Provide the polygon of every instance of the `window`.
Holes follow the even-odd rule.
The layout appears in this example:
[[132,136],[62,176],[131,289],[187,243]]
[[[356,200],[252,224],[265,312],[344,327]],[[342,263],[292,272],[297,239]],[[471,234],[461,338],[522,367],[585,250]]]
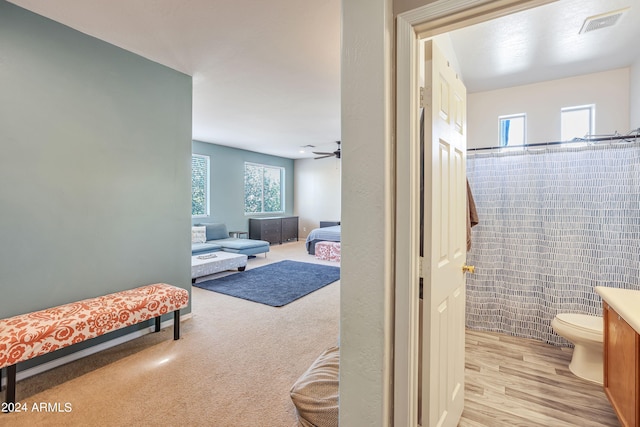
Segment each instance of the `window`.
[[575,138],[583,138],[589,135],[595,134],[595,127],[594,123],[595,119],[595,105],[586,105],[580,106],[561,108],[561,141],[569,141]]
[[283,192],[284,172],[284,168],[257,164],[249,163],[245,163],[245,214],[276,213],[280,213],[284,212]]
[[500,146],[506,147],[507,146],[516,146],[525,144],[526,126],[526,114],[513,114],[515,115],[499,116],[499,126]]
[[210,160],[208,156],[193,154],[192,157],[192,217],[201,217],[209,215],[209,194],[210,172]]

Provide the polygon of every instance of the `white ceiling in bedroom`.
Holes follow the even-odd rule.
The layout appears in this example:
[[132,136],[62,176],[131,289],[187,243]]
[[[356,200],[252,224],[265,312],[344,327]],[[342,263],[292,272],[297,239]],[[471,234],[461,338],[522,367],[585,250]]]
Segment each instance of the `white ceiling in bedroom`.
[[[340,136],[340,0],[307,1],[291,0],[188,0],[97,0],[89,2],[82,0],[9,0],[17,5],[162,64],[193,76],[193,139],[291,158],[313,157],[309,149],[300,154],[303,145],[315,145],[314,151],[333,151]],[[559,78],[628,66],[638,55],[640,0],[562,0],[539,8],[453,32],[451,36],[466,85],[472,92]],[[578,35],[585,17],[631,6],[628,12],[616,26]]]

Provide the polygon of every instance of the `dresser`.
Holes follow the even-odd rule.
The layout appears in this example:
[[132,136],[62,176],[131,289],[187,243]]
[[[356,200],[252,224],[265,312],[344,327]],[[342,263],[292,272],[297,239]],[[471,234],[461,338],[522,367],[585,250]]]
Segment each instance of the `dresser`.
[[623,427],[640,427],[640,291],[602,287],[596,287],[596,292],[603,298],[604,338],[604,390]]
[[298,216],[284,216],[282,217],[275,217],[253,218],[249,218],[249,238],[252,239],[267,241],[272,244],[278,243],[279,244],[286,242],[298,240]]

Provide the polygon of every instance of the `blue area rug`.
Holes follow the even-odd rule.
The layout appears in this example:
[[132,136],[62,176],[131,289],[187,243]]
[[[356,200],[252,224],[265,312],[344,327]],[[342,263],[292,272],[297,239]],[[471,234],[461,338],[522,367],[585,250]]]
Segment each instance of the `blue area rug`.
[[193,284],[193,286],[259,303],[276,307],[281,307],[340,279],[340,268],[330,266],[286,260],[219,278]]

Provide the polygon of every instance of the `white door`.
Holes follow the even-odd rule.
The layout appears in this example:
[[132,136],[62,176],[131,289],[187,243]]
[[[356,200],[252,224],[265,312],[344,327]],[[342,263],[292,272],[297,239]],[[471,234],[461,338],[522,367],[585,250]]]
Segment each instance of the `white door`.
[[421,353],[419,372],[419,386],[421,398],[419,419],[422,426],[457,426],[464,407],[465,326],[465,280],[463,269],[466,257],[466,89],[438,47],[431,41],[425,41],[424,46],[424,87],[423,91],[424,125],[423,186],[422,239],[421,276],[422,286],[420,344]]

